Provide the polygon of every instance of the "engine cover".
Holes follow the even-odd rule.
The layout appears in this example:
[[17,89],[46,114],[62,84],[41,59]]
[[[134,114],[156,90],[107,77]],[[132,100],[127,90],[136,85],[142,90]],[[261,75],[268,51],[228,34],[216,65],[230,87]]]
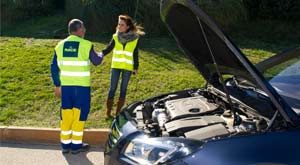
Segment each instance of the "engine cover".
[[217,116],[202,116],[200,117],[191,117],[175,120],[168,122],[165,125],[166,131],[170,133],[171,132],[179,131],[182,132],[187,132],[192,130],[195,129],[208,126],[210,125],[222,123],[222,124],[226,124],[224,120],[221,117]]
[[222,124],[214,124],[216,125],[211,125],[206,127],[194,130],[193,131],[187,132],[184,134],[186,138],[194,139],[199,140],[203,140],[209,138],[220,136],[225,136],[230,134],[230,131]]
[[214,104],[207,102],[207,99],[202,96],[195,96],[197,97],[192,97],[180,99],[166,101],[165,105],[166,107],[167,112],[172,120],[175,119],[177,119],[185,117],[189,117],[199,115],[213,111],[217,109],[218,107]]

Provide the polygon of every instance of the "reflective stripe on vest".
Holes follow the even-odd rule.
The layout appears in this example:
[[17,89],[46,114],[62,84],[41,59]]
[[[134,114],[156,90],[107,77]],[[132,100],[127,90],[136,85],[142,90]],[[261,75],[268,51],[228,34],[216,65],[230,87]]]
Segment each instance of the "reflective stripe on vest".
[[113,38],[115,42],[115,46],[113,52],[112,62],[111,66],[112,68],[123,69],[131,71],[133,71],[133,53],[138,41],[138,39],[136,39],[132,41],[126,43],[125,47],[124,49],[122,43],[120,43],[116,34],[115,35],[114,33]]
[[60,75],[63,76],[78,77],[83,77],[90,76],[90,72],[79,72],[65,71],[61,71]]
[[131,60],[129,60],[125,58],[119,58],[113,57],[112,61],[117,62],[124,63],[132,65],[133,63],[133,61]]
[[57,60],[60,71],[60,77],[61,85],[64,86],[90,86],[90,68],[89,53],[91,49],[92,45],[92,43],[79,37],[72,35],[69,36],[69,37],[62,41],[58,43],[58,44],[55,49],[57,57]]
[[58,61],[58,65],[67,66],[86,66],[90,65],[90,62],[88,61]]
[[113,53],[118,55],[122,54],[121,55],[123,54],[127,56],[132,57],[133,55],[133,53],[131,52],[120,50],[114,50]]

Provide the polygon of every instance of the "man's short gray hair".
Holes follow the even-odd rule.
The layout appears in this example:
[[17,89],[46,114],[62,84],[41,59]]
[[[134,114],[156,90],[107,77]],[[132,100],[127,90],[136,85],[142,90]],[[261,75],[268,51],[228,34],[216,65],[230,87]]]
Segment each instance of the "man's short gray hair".
[[73,19],[69,21],[68,28],[69,34],[72,34],[70,33],[75,32],[83,26],[83,22],[81,20],[77,19]]

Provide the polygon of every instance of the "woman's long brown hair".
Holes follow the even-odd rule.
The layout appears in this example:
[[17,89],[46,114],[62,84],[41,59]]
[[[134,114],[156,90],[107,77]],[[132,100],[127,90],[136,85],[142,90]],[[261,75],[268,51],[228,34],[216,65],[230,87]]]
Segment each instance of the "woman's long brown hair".
[[119,19],[124,21],[129,28],[128,31],[132,31],[140,36],[145,35],[145,32],[143,31],[143,27],[139,25],[136,24],[138,23],[135,23],[131,17],[127,15],[119,15]]

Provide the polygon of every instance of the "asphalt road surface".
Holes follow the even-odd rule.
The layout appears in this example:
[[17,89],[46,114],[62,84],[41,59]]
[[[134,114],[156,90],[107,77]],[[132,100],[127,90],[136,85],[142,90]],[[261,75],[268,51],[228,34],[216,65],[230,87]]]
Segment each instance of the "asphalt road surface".
[[0,164],[3,165],[42,165],[40,164],[47,165],[64,165],[68,164],[73,165],[90,165],[94,164],[96,165],[100,165],[104,164],[103,148],[97,147],[93,147],[87,152],[74,155],[70,153],[63,155],[61,152],[59,145],[54,145],[32,144],[10,143],[0,143]]

